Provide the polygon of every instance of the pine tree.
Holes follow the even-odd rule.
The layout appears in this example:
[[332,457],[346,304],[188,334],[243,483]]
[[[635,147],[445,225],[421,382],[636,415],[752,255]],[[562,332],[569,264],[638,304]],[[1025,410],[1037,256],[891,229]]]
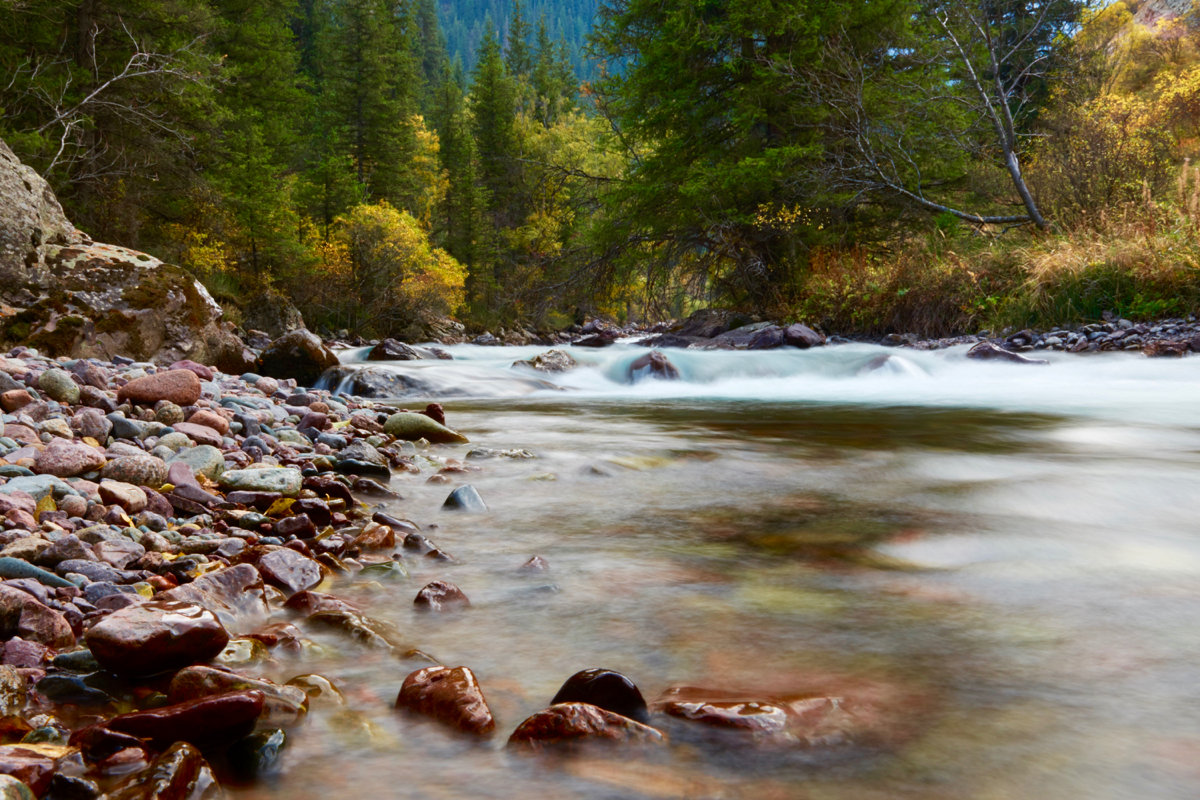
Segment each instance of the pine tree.
[[480,162],[480,181],[491,197],[491,207],[498,226],[510,225],[521,217],[520,209],[513,205],[513,188],[519,183],[517,165],[515,159],[517,148],[516,123],[516,93],[514,83],[507,73],[494,28],[490,23],[486,27],[471,86],[471,106],[472,128]]

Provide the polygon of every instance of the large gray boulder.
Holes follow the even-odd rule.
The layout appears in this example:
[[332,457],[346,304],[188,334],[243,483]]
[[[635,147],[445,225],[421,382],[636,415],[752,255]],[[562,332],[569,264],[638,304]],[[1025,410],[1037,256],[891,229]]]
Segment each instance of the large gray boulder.
[[19,290],[26,285],[45,281],[50,273],[45,259],[47,246],[61,246],[83,242],[87,238],[71,224],[46,181],[31,168],[23,165],[8,146],[0,139],[0,300],[9,303],[20,299]]
[[95,243],[71,225],[46,182],[19,161],[7,146],[0,140],[0,348],[25,343],[51,356],[107,359],[119,355],[166,364],[185,359],[217,366],[227,372],[242,372],[254,362],[218,306],[201,283],[180,267],[165,264],[152,256],[114,245]]

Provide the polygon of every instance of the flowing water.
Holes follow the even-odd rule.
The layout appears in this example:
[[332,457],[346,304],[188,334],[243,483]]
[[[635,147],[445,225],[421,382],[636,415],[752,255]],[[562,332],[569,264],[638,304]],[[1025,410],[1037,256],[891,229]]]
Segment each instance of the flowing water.
[[[460,563],[444,566],[409,559],[408,582],[334,587],[443,663],[473,668],[498,719],[495,741],[480,745],[389,710],[410,664],[343,648],[309,664],[345,688],[352,713],[317,710],[293,737],[280,780],[244,793],[263,798],[395,797],[1100,798],[1195,798],[1200,790],[1200,359],[1150,360],[1139,356],[1055,357],[1043,367],[967,361],[961,349],[924,353],[851,345],[809,351],[731,352],[667,351],[682,379],[624,382],[629,364],[646,350],[622,344],[601,351],[572,349],[581,367],[553,377],[509,365],[544,348],[449,347],[456,360],[386,364],[429,385],[472,445],[436,449],[439,458],[461,458],[473,447],[529,450],[536,458],[492,458],[443,485],[426,483],[436,464],[391,481],[404,498],[387,509],[414,521]],[[870,746],[756,747],[731,740],[681,737],[656,752],[543,761],[506,752],[504,738],[524,717],[543,707],[572,672],[598,665],[630,676],[649,699],[674,684],[726,688],[752,693],[866,693],[880,712]],[[474,604],[461,614],[417,616],[410,603],[420,585],[441,577],[462,587]],[[470,482],[491,508],[476,517],[438,510],[452,485]],[[550,571],[530,576],[517,568],[535,552],[549,561]]]

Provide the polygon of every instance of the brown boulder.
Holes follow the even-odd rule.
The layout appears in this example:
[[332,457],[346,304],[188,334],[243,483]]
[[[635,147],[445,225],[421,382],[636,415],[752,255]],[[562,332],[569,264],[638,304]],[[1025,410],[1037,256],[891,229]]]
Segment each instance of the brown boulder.
[[229,640],[229,635],[213,612],[192,603],[154,601],[121,609],[102,619],[86,633],[86,642],[97,661],[108,670],[124,676],[149,676],[206,661],[220,653]]
[[199,378],[193,371],[185,369],[173,369],[135,379],[120,388],[117,396],[118,402],[129,401],[136,404],[153,405],[161,400],[166,400],[181,406],[193,405],[200,397],[202,392],[202,385]]
[[470,606],[470,601],[460,588],[453,584],[445,581],[435,581],[428,584],[420,590],[414,599],[414,605],[418,610],[435,611],[442,611],[463,608]]
[[396,701],[396,708],[401,708],[430,717],[444,724],[466,733],[477,735],[489,735],[494,731],[495,725],[494,719],[475,677],[469,668],[461,666],[453,668],[442,666],[434,666],[415,671],[406,677]]
[[109,800],[205,800],[222,797],[223,793],[211,768],[198,749],[185,742],[178,742],[156,758],[145,771],[139,771],[103,796]]
[[264,350],[259,359],[258,371],[264,375],[276,378],[294,378],[303,385],[312,386],[325,370],[339,364],[338,356],[321,341],[319,337],[305,329],[298,329],[285,334],[274,341]]
[[147,710],[120,715],[108,721],[105,726],[114,731],[149,740],[159,746],[184,741],[198,746],[212,744],[227,744],[250,733],[264,708],[264,696],[260,692],[250,690],[231,692]]
[[590,744],[662,744],[665,740],[664,734],[654,728],[586,703],[559,703],[536,713],[522,722],[508,740],[508,746],[536,751],[548,749],[571,749]]

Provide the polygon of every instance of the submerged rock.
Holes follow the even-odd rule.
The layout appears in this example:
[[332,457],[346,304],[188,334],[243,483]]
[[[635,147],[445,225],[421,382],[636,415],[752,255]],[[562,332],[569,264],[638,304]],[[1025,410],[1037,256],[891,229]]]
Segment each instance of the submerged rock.
[[444,581],[434,581],[422,588],[414,599],[414,605],[417,609],[432,611],[441,611],[469,607],[470,602],[466,595],[454,584]]
[[513,367],[527,367],[542,372],[554,373],[567,371],[576,367],[579,363],[567,352],[560,349],[551,349],[527,359],[514,362]]
[[670,380],[679,379],[680,375],[678,370],[663,353],[655,350],[634,360],[629,366],[626,373],[626,377],[629,382],[633,383],[648,377]]
[[666,739],[661,732],[649,726],[590,704],[573,702],[555,705],[534,714],[522,722],[508,739],[509,748],[524,749],[536,752],[549,749],[558,750],[571,750],[588,745],[641,744],[662,744]]
[[461,666],[453,668],[442,666],[434,666],[415,671],[407,676],[396,700],[396,708],[401,708],[430,717],[444,724],[466,733],[483,736],[491,734],[495,727],[494,719],[473,672],[469,668]]
[[1033,359],[1005,349],[991,342],[983,341],[970,348],[966,354],[967,358],[982,360],[999,360],[1013,363],[1047,365],[1048,361],[1041,359]]
[[186,742],[199,746],[214,744],[227,744],[251,732],[264,708],[264,696],[259,692],[250,690],[230,692],[152,709],[119,715],[105,724],[112,730],[149,740],[159,746],[179,742]]
[[488,507],[474,487],[468,484],[456,489],[448,495],[442,506],[443,510],[449,510],[473,513],[483,513],[487,511]]
[[384,338],[366,354],[366,361],[395,361],[418,360],[422,359],[422,355],[415,349],[404,343],[392,338]]

